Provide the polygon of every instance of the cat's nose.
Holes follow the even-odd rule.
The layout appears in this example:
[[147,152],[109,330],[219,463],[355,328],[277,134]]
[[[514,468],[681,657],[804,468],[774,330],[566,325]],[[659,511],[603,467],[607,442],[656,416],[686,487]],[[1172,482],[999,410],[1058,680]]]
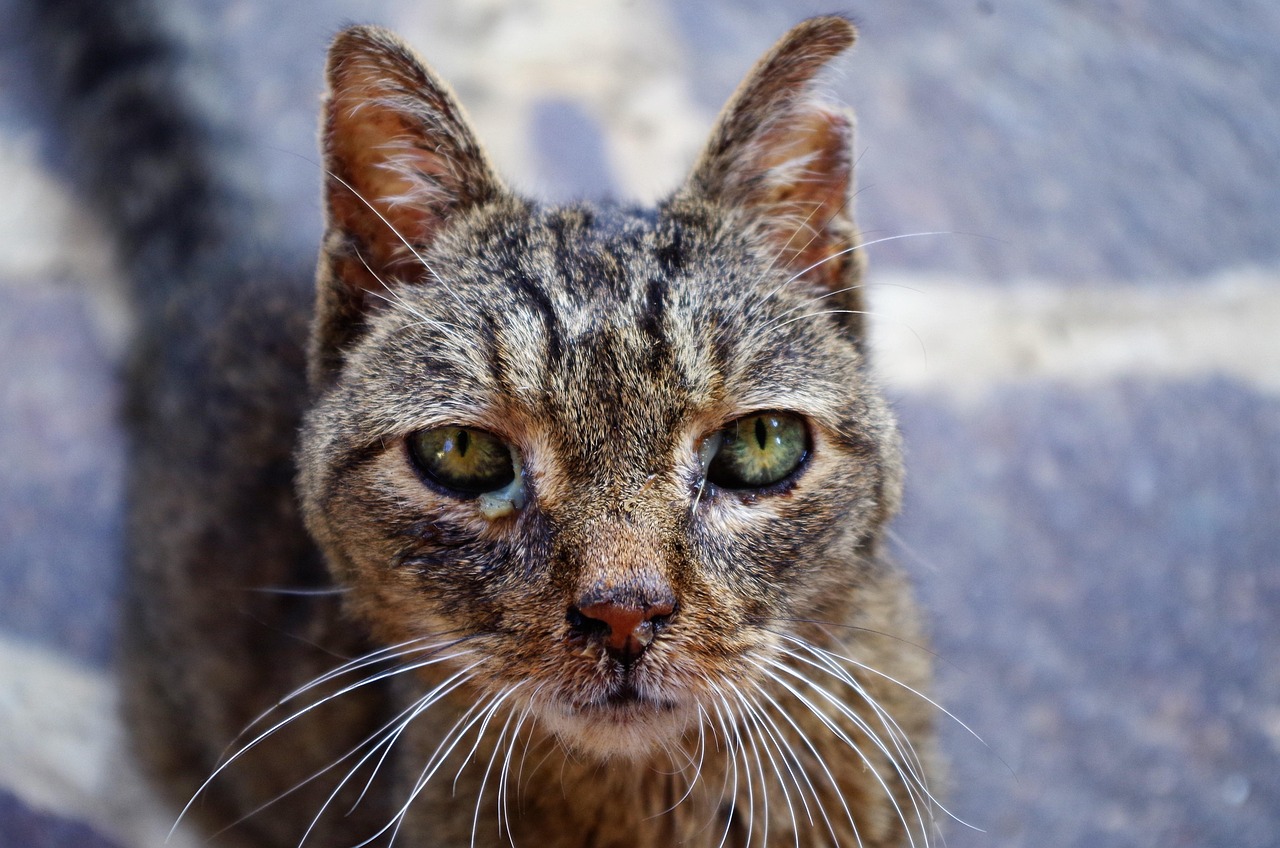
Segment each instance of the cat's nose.
[[675,614],[676,604],[673,597],[663,597],[646,602],[640,602],[606,599],[575,606],[570,609],[568,619],[571,628],[576,634],[598,641],[615,660],[624,664],[631,664],[646,650],[653,641],[657,632]]

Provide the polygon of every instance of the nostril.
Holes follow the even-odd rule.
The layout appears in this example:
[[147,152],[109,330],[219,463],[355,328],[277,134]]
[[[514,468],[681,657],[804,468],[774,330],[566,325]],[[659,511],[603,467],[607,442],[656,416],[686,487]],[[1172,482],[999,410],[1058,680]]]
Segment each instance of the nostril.
[[649,624],[653,626],[654,633],[668,625],[671,621],[672,617],[676,615],[677,607],[672,603],[668,603],[662,607],[655,607],[650,610],[649,619]]
[[664,602],[656,604],[650,606],[647,611],[647,619],[656,629],[665,626],[676,613],[678,610],[678,604],[671,602]]
[[566,620],[571,630],[582,636],[608,636],[610,627],[605,621],[587,616],[576,606],[571,606],[566,615]]

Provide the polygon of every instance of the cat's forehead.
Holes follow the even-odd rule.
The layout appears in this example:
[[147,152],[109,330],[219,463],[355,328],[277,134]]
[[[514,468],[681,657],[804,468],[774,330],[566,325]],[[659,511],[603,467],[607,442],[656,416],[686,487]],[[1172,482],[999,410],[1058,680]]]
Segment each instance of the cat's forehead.
[[442,244],[421,284],[403,290],[402,308],[389,310],[385,332],[375,334],[368,361],[398,396],[397,409],[414,408],[413,420],[424,423],[447,418],[493,424],[532,413],[582,433],[590,429],[604,435],[621,423],[658,433],[693,415],[726,416],[764,408],[798,409],[834,419],[858,362],[852,345],[824,318],[794,322],[809,297],[716,221],[672,220],[661,212],[621,207],[576,205],[496,212],[477,221]]
[[714,216],[672,215],[660,210],[603,204],[582,204],[542,207],[530,204],[513,209],[500,208],[471,222],[444,246],[446,269],[437,281],[474,291],[481,301],[471,308],[473,318],[487,313],[486,304],[511,307],[525,319],[529,307],[543,323],[555,322],[559,342],[588,341],[607,329],[636,328],[657,338],[665,325],[704,321],[713,314],[737,324],[765,314],[752,304],[777,294],[786,299],[785,279],[751,250],[748,240],[726,231],[726,223]]

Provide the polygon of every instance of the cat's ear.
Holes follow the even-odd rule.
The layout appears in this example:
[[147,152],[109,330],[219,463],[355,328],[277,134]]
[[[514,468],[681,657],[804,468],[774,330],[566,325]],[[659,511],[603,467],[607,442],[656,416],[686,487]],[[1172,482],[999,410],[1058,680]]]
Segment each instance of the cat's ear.
[[373,298],[394,296],[388,288],[431,279],[420,257],[456,215],[500,196],[505,190],[471,130],[462,109],[448,87],[394,35],[379,28],[361,26],[340,32],[329,51],[321,139],[326,177],[324,190],[327,228],[321,259],[313,356],[332,358],[360,329]]
[[[788,32],[751,70],[723,110],[708,143],[677,199],[682,195],[703,199],[732,209],[769,250],[779,266],[829,292],[842,292],[830,302],[853,313],[862,309],[856,287],[861,271],[861,258],[851,199],[853,176],[852,140],[854,124],[851,112],[822,100],[815,91],[815,78],[831,60],[849,48],[856,39],[856,27],[841,17],[820,17],[804,21]],[[860,329],[859,314],[847,314],[845,323]]]

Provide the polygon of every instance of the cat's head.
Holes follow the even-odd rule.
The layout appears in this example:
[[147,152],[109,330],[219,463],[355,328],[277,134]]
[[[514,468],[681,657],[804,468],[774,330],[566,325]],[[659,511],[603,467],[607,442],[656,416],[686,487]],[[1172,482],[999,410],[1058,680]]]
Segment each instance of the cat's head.
[[308,524],[359,614],[382,640],[426,656],[447,644],[449,673],[463,671],[477,699],[510,698],[576,748],[604,755],[642,752],[669,741],[736,687],[749,686],[781,638],[808,621],[830,619],[854,603],[884,522],[897,507],[899,479],[897,437],[890,414],[865,375],[857,238],[850,207],[852,118],[813,96],[813,77],[854,40],[853,27],[840,18],[818,18],[795,27],[753,70],[726,108],[685,185],[654,210],[598,205],[545,206],[520,198],[499,181],[447,88],[389,33],[365,27],[345,31],[332,47],[323,135],[328,226],[321,258],[311,368],[317,396],[301,439],[301,488]]

